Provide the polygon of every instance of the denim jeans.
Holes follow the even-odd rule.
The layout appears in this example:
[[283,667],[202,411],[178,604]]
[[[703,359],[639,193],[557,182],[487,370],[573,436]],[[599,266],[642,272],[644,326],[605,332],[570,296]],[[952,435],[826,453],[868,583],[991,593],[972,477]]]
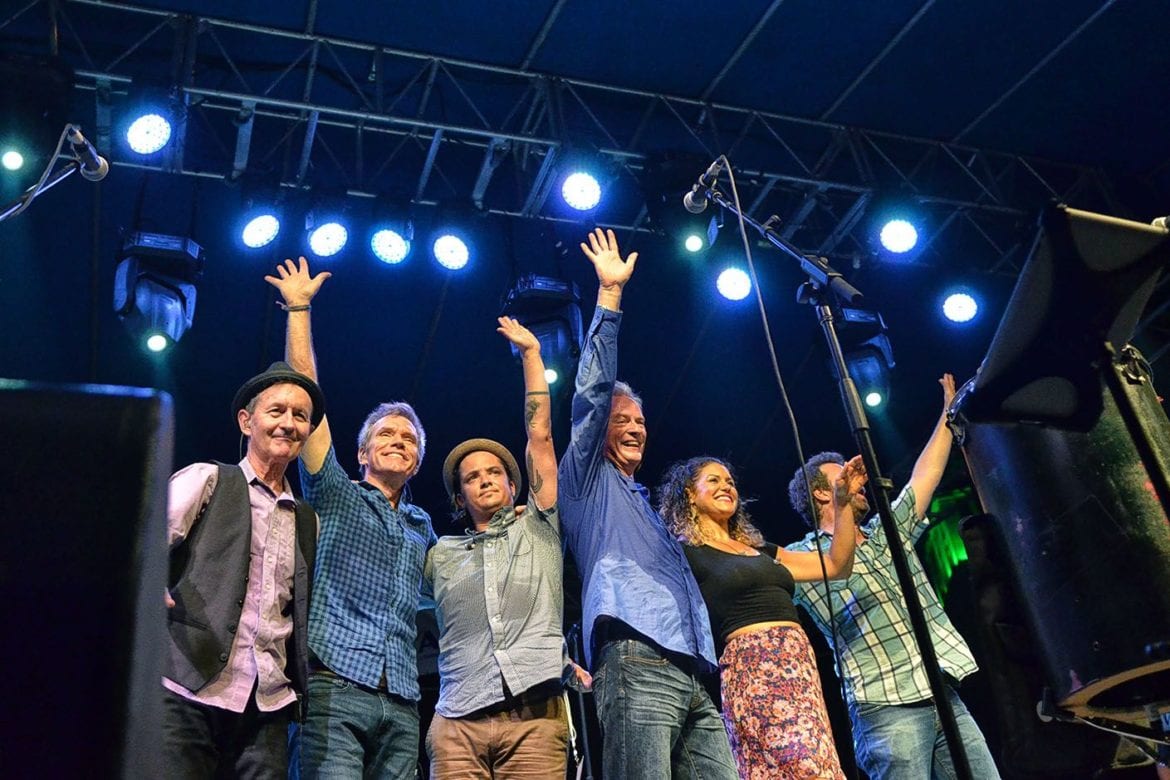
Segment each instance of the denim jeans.
[[305,780],[366,777],[393,780],[417,777],[419,742],[419,717],[416,703],[358,685],[330,673],[315,672],[310,675],[307,687],[306,716],[301,735],[301,775]]
[[699,679],[675,665],[652,646],[636,640],[622,639],[606,643],[599,652],[593,687],[602,732],[604,777],[646,780],[678,778],[737,780],[737,772],[722,719]]
[[[935,707],[928,702],[914,705],[885,705],[854,703],[849,707],[858,762],[867,774],[875,780],[950,780],[956,777],[950,754]],[[983,734],[956,692],[948,687],[948,697],[954,713],[973,779],[978,780],[996,780],[999,775]]]

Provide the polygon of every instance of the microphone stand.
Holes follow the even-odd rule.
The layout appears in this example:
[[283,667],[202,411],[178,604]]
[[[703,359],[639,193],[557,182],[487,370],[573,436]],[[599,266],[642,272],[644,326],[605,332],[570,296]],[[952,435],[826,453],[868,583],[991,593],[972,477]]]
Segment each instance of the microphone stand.
[[888,492],[892,487],[891,481],[880,473],[867,419],[857,389],[849,374],[834,323],[834,310],[839,308],[839,300],[855,304],[863,295],[845,280],[824,258],[806,256],[773,230],[779,219],[774,216],[762,224],[738,209],[713,183],[709,187],[701,181],[696,192],[742,219],[785,255],[798,263],[809,278],[798,290],[798,301],[814,306],[829,350],[846,416],[869,477],[869,482],[916,639],[944,735],[949,747],[957,778],[961,780],[973,780],[970,768],[929,631],[925,616],[892,513]]
[[68,177],[80,168],[80,161],[72,160],[49,176],[43,183],[38,183],[24,193],[19,197],[0,210],[0,223],[13,216],[21,212],[37,197]]

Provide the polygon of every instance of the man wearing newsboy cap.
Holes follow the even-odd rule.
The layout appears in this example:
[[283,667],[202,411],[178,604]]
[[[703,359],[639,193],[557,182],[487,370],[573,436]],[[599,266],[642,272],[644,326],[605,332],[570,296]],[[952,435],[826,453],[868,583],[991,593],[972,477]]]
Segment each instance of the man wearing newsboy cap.
[[294,499],[285,472],[325,413],[325,401],[318,384],[279,361],[243,384],[234,396],[232,410],[242,435],[247,438],[247,453],[237,465],[198,462],[175,473],[169,483],[168,528],[170,567],[166,597],[170,647],[164,661],[163,764],[167,778],[208,778],[222,775],[283,779],[287,773],[287,733],[307,676],[307,626],[310,584],[317,533],[317,516],[307,504]]
[[439,631],[440,695],[426,741],[432,778],[565,777],[568,723],[561,682],[567,665],[562,632],[562,556],[556,505],[556,459],[552,441],[549,393],[537,338],[515,319],[500,317],[498,331],[520,351],[525,383],[526,460],[530,498],[520,511],[514,505],[523,479],[517,461],[503,445],[487,438],[468,439],[454,448],[443,462],[442,476],[461,534],[441,537],[428,553],[424,570],[423,592],[434,597]]

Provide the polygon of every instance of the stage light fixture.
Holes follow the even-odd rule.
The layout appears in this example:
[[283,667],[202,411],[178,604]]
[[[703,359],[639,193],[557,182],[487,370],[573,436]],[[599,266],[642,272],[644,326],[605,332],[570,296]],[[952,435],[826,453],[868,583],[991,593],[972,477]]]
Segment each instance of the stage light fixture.
[[187,237],[141,232],[135,232],[125,240],[115,272],[113,304],[115,312],[133,336],[150,351],[159,352],[180,340],[193,323],[196,299],[195,283],[202,274],[204,266],[203,248]]
[[690,252],[695,253],[701,251],[706,245],[703,237],[697,233],[691,233],[686,238],[684,242],[684,247]]
[[902,254],[911,250],[917,244],[918,232],[915,226],[905,218],[889,219],[881,228],[879,236],[882,246],[889,251],[896,254]]
[[131,149],[138,154],[145,155],[153,154],[161,150],[170,140],[172,133],[171,121],[160,113],[149,112],[140,115],[131,121],[126,130],[126,140]]
[[589,211],[597,207],[601,198],[601,188],[597,179],[588,172],[578,170],[570,173],[566,176],[562,184],[561,191],[562,197],[566,204],[578,211]]
[[722,224],[722,209],[714,208],[700,214],[692,214],[683,207],[683,198],[690,190],[711,161],[691,154],[665,153],[648,159],[644,167],[641,183],[650,224],[690,253],[699,253],[711,247],[715,242]]
[[312,229],[309,234],[308,240],[311,251],[319,257],[330,257],[335,255],[343,249],[348,241],[348,230],[344,225],[337,221],[330,220]]
[[14,149],[9,149],[0,156],[0,162],[6,170],[12,171],[16,171],[22,168],[24,164],[24,157],[20,152]]
[[895,363],[886,325],[879,312],[849,307],[843,307],[839,315],[837,328],[848,372],[864,402],[871,408],[878,408],[887,402],[890,396],[890,372]]
[[432,253],[435,259],[440,265],[449,270],[460,270],[466,266],[470,258],[470,248],[462,237],[452,232],[441,232],[432,244]]
[[945,298],[942,305],[943,314],[949,321],[960,324],[969,322],[978,314],[979,306],[974,296],[966,292],[958,291],[948,294]]
[[377,259],[391,265],[401,263],[407,256],[410,250],[411,242],[399,232],[391,228],[383,228],[374,232],[370,241],[371,250]]
[[249,218],[242,229],[241,236],[243,243],[250,248],[260,248],[269,244],[276,238],[280,230],[280,221],[276,214],[269,211],[265,211]]
[[[572,373],[575,369],[583,341],[583,330],[579,291],[574,282],[535,274],[529,274],[519,277],[504,296],[500,315],[514,317],[535,335],[541,346],[541,355],[546,365],[546,380],[551,385],[558,384],[562,378],[566,380],[562,386],[571,384]],[[521,356],[513,344],[512,351],[518,361]]]
[[738,301],[747,297],[751,291],[751,280],[748,274],[739,268],[732,267],[726,269],[718,275],[716,285],[719,292],[727,300]]

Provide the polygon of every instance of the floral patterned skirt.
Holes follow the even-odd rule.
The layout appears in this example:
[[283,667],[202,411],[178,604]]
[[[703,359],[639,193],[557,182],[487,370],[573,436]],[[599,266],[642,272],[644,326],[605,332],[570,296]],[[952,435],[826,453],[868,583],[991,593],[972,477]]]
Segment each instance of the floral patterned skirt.
[[827,715],[813,651],[805,633],[799,626],[776,626],[729,639],[720,660],[724,721],[742,780],[819,779],[844,780]]

